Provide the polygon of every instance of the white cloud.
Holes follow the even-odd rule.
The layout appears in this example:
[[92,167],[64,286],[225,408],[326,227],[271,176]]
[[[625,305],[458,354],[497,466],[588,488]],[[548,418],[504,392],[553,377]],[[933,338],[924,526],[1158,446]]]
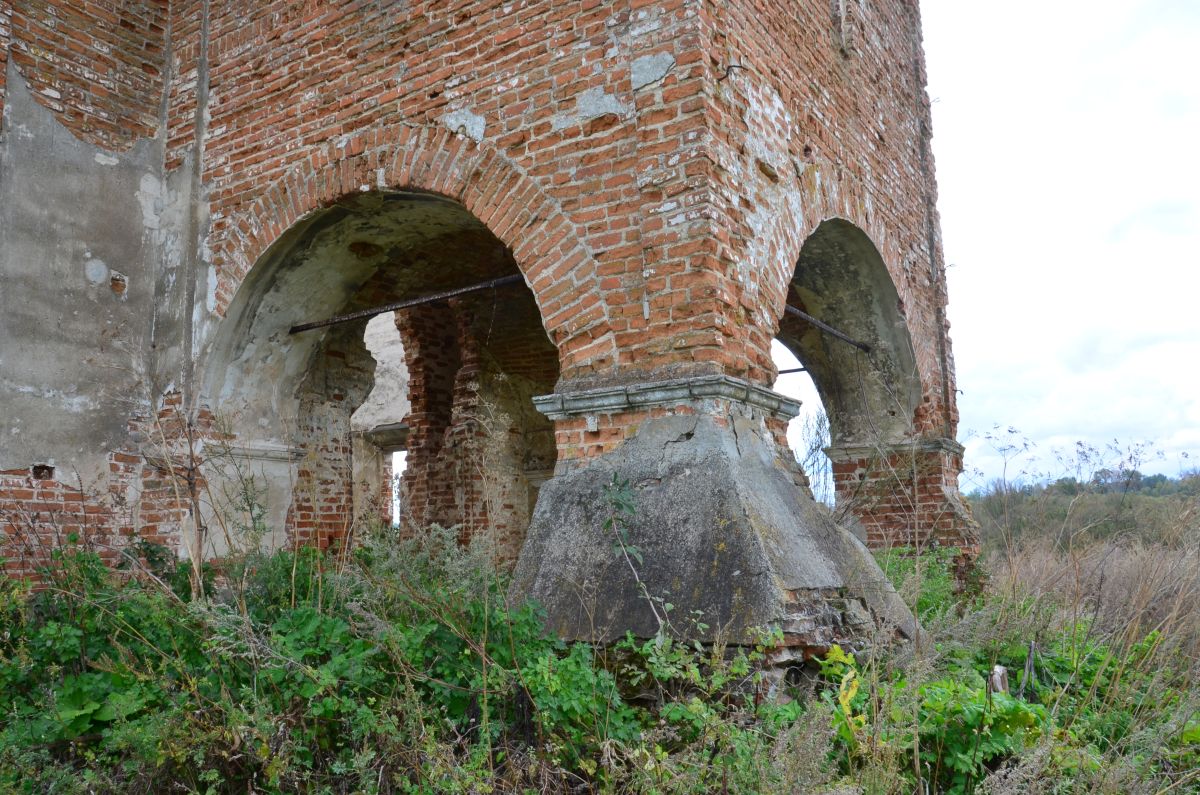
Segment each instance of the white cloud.
[[1004,461],[981,436],[995,425],[1016,426],[1037,445],[1030,465],[1052,469],[1051,448],[1080,440],[1100,446],[1109,441],[1153,441],[1165,456],[1144,469],[1175,474],[1181,467],[1200,465],[1200,236],[1200,5],[1189,0],[1059,4],[1017,0],[993,6],[950,0],[922,2],[934,124],[940,208],[949,273],[950,313],[969,466],[983,469],[985,478],[998,477]]

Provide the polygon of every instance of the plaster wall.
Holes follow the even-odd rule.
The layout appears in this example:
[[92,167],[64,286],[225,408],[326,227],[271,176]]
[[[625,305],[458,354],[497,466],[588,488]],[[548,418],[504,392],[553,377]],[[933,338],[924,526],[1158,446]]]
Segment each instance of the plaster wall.
[[375,363],[374,385],[368,397],[352,416],[352,426],[356,432],[367,432],[377,427],[402,422],[409,411],[408,386],[409,379],[402,341],[392,312],[374,317],[367,323],[364,342]]
[[144,138],[123,152],[110,152],[76,138],[45,108],[34,100],[14,64],[10,62],[0,152],[0,340],[0,470],[24,469],[36,464],[54,465],[64,480],[74,480],[76,471],[87,485],[108,474],[110,452],[130,447],[129,419],[147,414],[152,403],[149,366],[157,271],[164,250],[159,231],[174,221],[160,191],[161,144]]

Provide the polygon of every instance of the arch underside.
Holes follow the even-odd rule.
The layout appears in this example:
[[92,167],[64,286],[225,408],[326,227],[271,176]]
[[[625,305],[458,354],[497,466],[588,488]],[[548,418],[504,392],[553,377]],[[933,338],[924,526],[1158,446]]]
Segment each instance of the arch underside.
[[[377,454],[351,426],[351,417],[374,387],[375,363],[363,340],[367,319],[290,335],[291,326],[521,273],[509,248],[457,201],[419,191],[374,191],[351,196],[302,218],[273,244],[249,272],[230,305],[201,366],[201,400],[216,418],[233,457],[247,461],[269,510],[265,527],[286,527],[290,534],[322,544],[347,535],[357,520],[388,514],[386,487],[354,490],[355,460]],[[537,486],[554,462],[553,428],[532,406],[531,395],[551,391],[558,378],[558,353],[548,338],[533,293],[520,283],[399,311],[395,315],[408,372],[408,400],[391,419],[407,432],[408,466],[401,485],[406,517],[414,523],[463,526],[464,536],[487,524],[503,537],[501,558],[515,556]],[[378,506],[361,504],[369,494],[377,495]]]
[[919,546],[933,539],[972,554],[977,546],[974,522],[958,491],[957,478],[961,468],[961,449],[953,439],[942,438],[943,428],[926,428],[921,419],[930,394],[918,368],[910,329],[898,291],[886,265],[870,238],[847,220],[835,219],[822,222],[803,244],[786,302],[868,348],[864,350],[822,330],[794,313],[784,313],[777,336],[809,372],[826,411],[830,435],[828,449],[839,517],[871,547]]
[[867,235],[848,221],[836,219],[823,222],[804,243],[788,291],[787,304],[816,318],[870,348],[866,352],[827,333],[799,317],[785,312],[776,337],[792,352],[811,375],[829,419],[833,447],[890,446],[910,436],[922,389],[907,321],[900,310],[900,299],[885,263]]

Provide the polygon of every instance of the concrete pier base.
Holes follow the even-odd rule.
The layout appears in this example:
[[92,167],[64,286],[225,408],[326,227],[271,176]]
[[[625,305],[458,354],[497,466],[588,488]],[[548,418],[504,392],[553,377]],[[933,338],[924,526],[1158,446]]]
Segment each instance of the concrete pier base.
[[[605,642],[621,638],[628,630],[641,637],[653,636],[660,627],[647,594],[660,614],[666,602],[673,606],[667,617],[679,634],[744,644],[756,641],[763,630],[782,629],[786,646],[818,653],[835,643],[853,647],[916,636],[916,622],[862,543],[841,527],[812,498],[788,450],[779,448],[768,410],[737,400],[700,398],[659,416],[648,406],[645,418],[616,450],[570,463],[543,487],[515,573],[511,598],[533,598],[546,608],[549,628],[566,638]],[[622,522],[626,535],[622,540],[606,521],[615,513],[609,491],[614,482],[627,483],[636,507]],[[636,548],[643,562],[625,560],[620,544]]]

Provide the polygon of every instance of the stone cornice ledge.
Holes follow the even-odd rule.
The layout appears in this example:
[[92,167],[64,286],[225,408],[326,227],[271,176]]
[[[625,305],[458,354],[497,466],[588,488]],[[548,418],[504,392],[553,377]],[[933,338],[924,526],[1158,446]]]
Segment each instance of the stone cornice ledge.
[[703,399],[722,399],[738,402],[763,410],[780,419],[790,419],[798,415],[801,403],[769,389],[752,384],[742,379],[724,375],[705,375],[699,376],[592,389],[575,392],[557,393],[534,397],[533,401],[537,410],[552,420],[564,419],[576,416],[621,412],[665,405],[677,405]]
[[882,457],[887,455],[921,453],[947,453],[960,456],[964,453],[965,448],[955,440],[942,437],[925,439],[917,439],[878,445],[851,445],[826,447],[824,451],[832,461],[848,461]]
[[216,452],[211,455],[210,459],[219,459],[224,456],[252,461],[297,462],[304,458],[305,452],[302,448],[285,445],[273,442],[258,441],[231,445],[223,448],[219,443],[215,446]]

